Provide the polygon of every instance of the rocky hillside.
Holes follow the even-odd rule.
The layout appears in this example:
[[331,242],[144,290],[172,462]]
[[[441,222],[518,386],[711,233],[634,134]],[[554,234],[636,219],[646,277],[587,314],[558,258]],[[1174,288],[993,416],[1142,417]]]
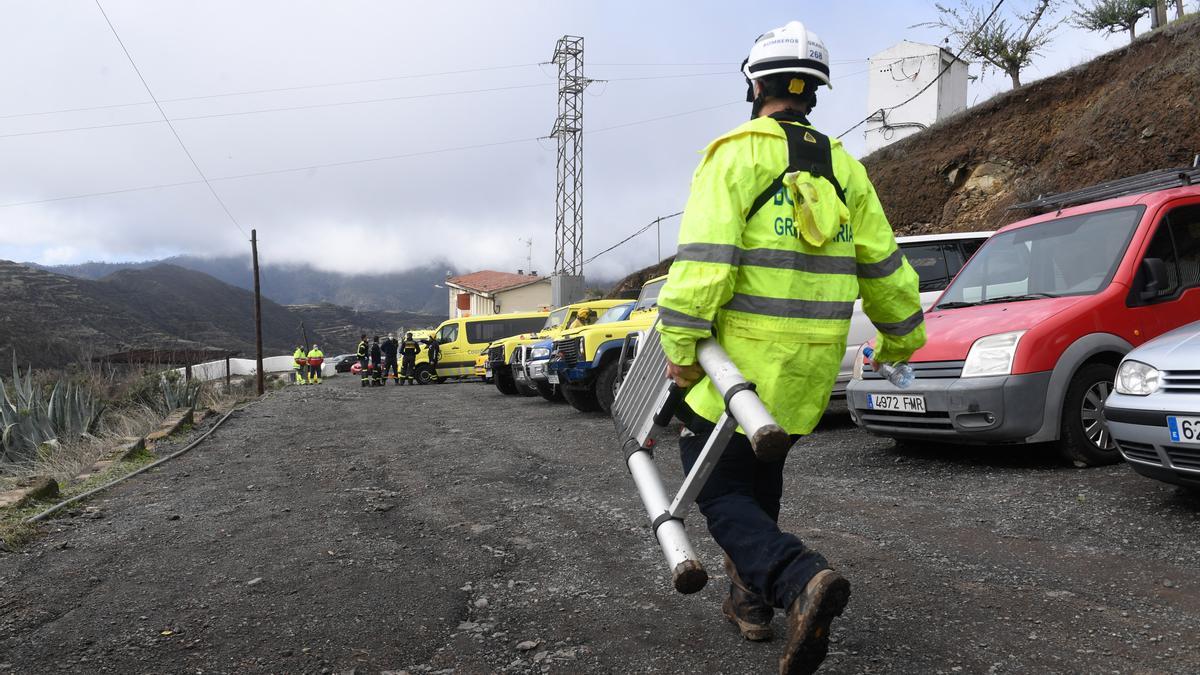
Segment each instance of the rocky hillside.
[[[0,354],[7,360],[14,352],[18,361],[44,368],[131,348],[208,348],[254,353],[253,294],[202,273],[168,264],[142,269],[124,269],[97,280],[74,278],[0,260]],[[402,312],[358,311],[333,305],[287,307],[266,299],[262,300],[264,348],[271,352],[289,352],[302,337],[301,321],[310,339],[320,341],[327,354],[352,350],[359,332],[384,333],[407,327],[426,327],[438,323],[437,317]]]
[[1193,16],[1141,37],[1136,42],[1067,71],[1001,95],[866,157],[864,161],[897,234],[912,234],[994,229],[1022,216],[1006,209],[1018,201],[1161,168],[1190,166],[1200,144],[1200,18]]

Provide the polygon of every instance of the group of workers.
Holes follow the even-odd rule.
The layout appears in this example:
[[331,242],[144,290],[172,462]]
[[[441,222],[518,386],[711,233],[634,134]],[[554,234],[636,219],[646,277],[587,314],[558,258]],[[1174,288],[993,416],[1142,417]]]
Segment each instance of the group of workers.
[[409,384],[417,384],[416,361],[423,342],[427,347],[430,365],[436,366],[440,356],[440,345],[433,339],[417,340],[410,331],[400,340],[390,333],[381,343],[379,335],[375,335],[369,343],[366,334],[362,334],[356,353],[359,363],[362,387],[375,386],[384,386],[389,379],[394,380],[396,385]]
[[324,356],[318,345],[314,343],[311,349],[306,350],[303,345],[298,345],[293,355],[294,383],[300,385],[321,383],[321,368],[324,360]]

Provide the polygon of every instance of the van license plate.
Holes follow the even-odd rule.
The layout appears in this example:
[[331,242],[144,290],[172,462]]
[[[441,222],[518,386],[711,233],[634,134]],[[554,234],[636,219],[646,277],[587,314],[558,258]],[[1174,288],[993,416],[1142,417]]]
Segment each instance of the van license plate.
[[548,380],[550,384],[555,385],[559,385],[559,377],[557,373],[550,373],[548,376]]
[[1170,435],[1172,442],[1187,444],[1200,444],[1200,417],[1184,417],[1168,416],[1167,421]]
[[892,394],[867,394],[868,409],[890,411],[914,413],[927,413],[924,396],[917,394],[896,395]]

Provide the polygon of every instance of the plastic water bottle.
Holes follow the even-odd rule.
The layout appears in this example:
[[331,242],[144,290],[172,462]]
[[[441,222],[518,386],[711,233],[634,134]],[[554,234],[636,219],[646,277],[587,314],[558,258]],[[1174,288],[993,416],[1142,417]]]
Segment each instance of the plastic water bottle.
[[[878,363],[875,367],[877,372],[882,375],[891,383],[898,388],[904,389],[910,387],[915,378],[915,374],[913,368],[906,362],[892,364]],[[873,348],[866,347],[863,353],[868,359],[873,358],[874,352]]]

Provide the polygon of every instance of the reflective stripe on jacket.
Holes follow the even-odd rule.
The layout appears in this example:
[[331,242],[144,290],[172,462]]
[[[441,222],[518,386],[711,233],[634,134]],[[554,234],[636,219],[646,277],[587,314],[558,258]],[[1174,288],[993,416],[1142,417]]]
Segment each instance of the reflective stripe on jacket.
[[295,369],[299,369],[302,365],[306,364],[306,355],[303,349],[298,348],[293,355],[294,362],[293,367]]
[[[801,194],[811,199],[821,196],[790,181],[747,222],[746,217],[755,198],[789,165],[786,135],[775,119],[762,117],[742,125],[709,145],[694,176],[680,231],[677,256],[658,299],[663,347],[671,361],[682,366],[695,363],[695,343],[716,331],[721,342],[776,418],[791,433],[808,433],[819,419],[838,371],[855,302],[861,293],[864,311],[879,330],[877,356],[882,361],[905,360],[926,341],[916,275],[898,249],[892,231],[863,166],[833,140],[833,171],[845,193],[850,222],[839,222],[847,211],[839,204],[807,204],[808,227],[798,228]],[[686,398],[694,411],[715,422],[724,405],[712,384],[702,380]],[[817,371],[802,378],[787,374],[794,370]],[[829,381],[823,392],[811,392],[814,384]],[[800,349],[798,345],[825,345],[829,348]]]

